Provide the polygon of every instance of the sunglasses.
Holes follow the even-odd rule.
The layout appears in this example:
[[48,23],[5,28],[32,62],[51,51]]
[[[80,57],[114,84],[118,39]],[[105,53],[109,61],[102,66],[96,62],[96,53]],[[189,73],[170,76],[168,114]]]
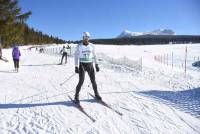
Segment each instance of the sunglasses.
[[84,41],[85,39],[89,39],[91,37],[87,36],[83,36]]

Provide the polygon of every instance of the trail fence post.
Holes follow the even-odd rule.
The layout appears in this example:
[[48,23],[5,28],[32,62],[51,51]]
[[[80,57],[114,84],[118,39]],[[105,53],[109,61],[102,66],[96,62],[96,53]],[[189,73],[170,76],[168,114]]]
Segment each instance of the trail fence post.
[[167,67],[168,65],[168,52],[167,54]]
[[185,73],[186,75],[186,70],[187,58],[187,47],[186,45],[185,52]]
[[173,51],[172,53],[172,70],[173,68]]

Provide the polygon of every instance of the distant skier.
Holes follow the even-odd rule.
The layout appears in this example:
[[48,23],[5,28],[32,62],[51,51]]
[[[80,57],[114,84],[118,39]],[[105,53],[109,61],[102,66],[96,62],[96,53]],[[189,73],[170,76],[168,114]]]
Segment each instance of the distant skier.
[[14,45],[13,49],[12,54],[14,65],[15,71],[18,72],[19,70],[19,62],[21,54],[19,49],[18,46]]
[[1,43],[0,46],[0,59],[2,59],[2,52]]
[[44,53],[44,48],[40,48],[39,51],[39,53]]
[[0,40],[0,60],[7,62],[9,61],[4,57],[3,56],[2,52],[1,39]]
[[63,54],[62,55],[60,66],[62,64],[64,56],[65,58],[65,65],[67,62],[67,49],[64,45],[61,51],[59,51]]
[[[87,72],[90,78],[95,95],[96,99],[100,100],[102,99],[99,94],[97,88],[97,86],[95,78],[95,73],[93,65],[93,61],[95,63],[95,67],[97,72],[100,70],[97,63],[96,57],[94,44],[90,43],[89,40],[90,36],[89,32],[84,32],[83,35],[83,39],[82,43],[78,44],[76,48],[75,55],[75,72],[78,73],[79,73],[79,81],[76,88],[76,92],[75,94],[74,101],[79,104],[80,103],[79,98],[79,93],[81,89],[81,87],[84,81],[85,75],[85,71]],[[78,65],[79,63],[79,67]]]
[[2,59],[2,52],[1,41],[1,37],[0,39],[0,59]]
[[70,55],[71,53],[71,46],[69,45],[67,45],[67,49],[69,49],[68,53],[69,52]]

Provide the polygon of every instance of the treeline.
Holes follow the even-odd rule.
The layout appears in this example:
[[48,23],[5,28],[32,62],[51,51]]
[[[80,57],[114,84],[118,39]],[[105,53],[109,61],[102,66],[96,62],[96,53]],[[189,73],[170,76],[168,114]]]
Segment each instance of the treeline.
[[143,36],[137,36],[129,38],[121,38],[103,39],[94,39],[90,41],[96,44],[104,44],[121,45],[132,45],[130,44],[139,45],[146,45],[163,44],[177,44],[194,43],[200,43],[200,35],[147,35]]
[[58,37],[53,37],[46,34],[43,34],[42,32],[34,30],[33,28],[29,28],[27,24],[25,22],[30,16],[32,14],[31,11],[25,13],[21,13],[21,8],[18,7],[18,0],[0,0],[0,40],[3,47],[10,47],[15,43],[23,45],[32,44],[40,44],[61,43],[65,43],[65,41],[57,38]]
[[33,29],[35,28],[30,28],[26,25],[24,25],[24,43],[22,43],[26,45],[29,44],[50,44],[54,43],[58,44],[62,44],[66,43],[66,41],[58,38],[59,37],[48,36],[50,35],[45,34],[40,31],[37,31]]

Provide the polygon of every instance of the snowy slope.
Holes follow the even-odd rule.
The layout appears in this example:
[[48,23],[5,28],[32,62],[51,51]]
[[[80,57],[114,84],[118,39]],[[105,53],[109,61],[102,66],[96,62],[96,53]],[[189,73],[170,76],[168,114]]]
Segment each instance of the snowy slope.
[[[53,54],[40,54],[34,50],[30,51],[26,50],[25,47],[21,48],[22,54],[19,74],[13,71],[13,65],[11,57],[11,49],[3,50],[3,55],[9,59],[10,63],[0,62],[0,133],[38,133],[85,134],[83,133],[92,134],[128,134],[132,133],[136,134],[147,133],[167,133],[196,134],[200,133],[200,75],[200,71],[192,68],[188,65],[188,70],[185,75],[183,69],[175,65],[173,69],[170,67],[159,63],[154,60],[154,55],[172,51],[182,58],[185,45],[165,46],[161,45],[151,46],[117,46],[97,45],[96,50],[100,60],[99,62],[101,71],[96,74],[96,77],[99,91],[104,100],[114,109],[124,114],[123,117],[102,105],[97,103],[90,97],[88,93],[93,93],[92,87],[87,75],[80,94],[81,104],[87,113],[97,121],[93,122],[75,107],[68,97],[68,95],[73,97],[78,79],[78,74],[74,75],[74,64],[73,57],[70,57],[66,65],[57,65],[60,61],[61,56]],[[189,46],[191,52],[190,55],[198,55],[200,50],[200,44]],[[141,64],[142,58],[142,66],[135,66],[135,64]],[[61,86],[60,83],[67,82]]]

